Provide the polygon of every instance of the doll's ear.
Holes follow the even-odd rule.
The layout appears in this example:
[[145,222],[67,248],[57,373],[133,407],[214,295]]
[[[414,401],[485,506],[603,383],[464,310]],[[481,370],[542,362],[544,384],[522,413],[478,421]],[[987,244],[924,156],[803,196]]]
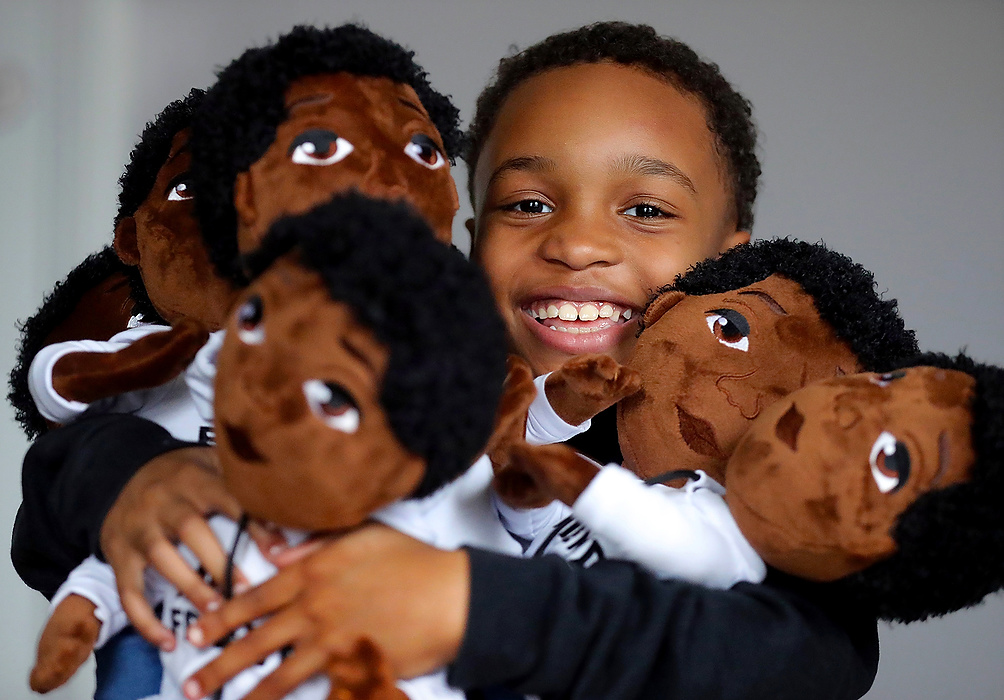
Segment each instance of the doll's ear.
[[664,313],[681,301],[686,296],[684,292],[674,290],[666,292],[652,300],[646,308],[642,319],[642,323],[644,327],[650,326],[660,319]]
[[233,199],[236,212],[241,223],[246,226],[253,225],[257,218],[254,190],[251,174],[246,171],[237,174],[234,186],[234,195]]
[[115,227],[113,245],[118,258],[125,264],[131,266],[138,266],[140,262],[135,217],[129,216],[121,219]]

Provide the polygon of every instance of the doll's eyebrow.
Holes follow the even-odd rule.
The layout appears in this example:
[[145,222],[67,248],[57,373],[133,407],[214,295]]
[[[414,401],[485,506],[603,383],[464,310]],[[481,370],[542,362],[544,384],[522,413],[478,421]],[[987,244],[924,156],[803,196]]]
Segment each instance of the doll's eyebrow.
[[547,157],[534,155],[536,156],[521,156],[508,159],[499,165],[493,172],[488,180],[487,187],[490,188],[495,181],[508,172],[524,172],[535,173],[552,172],[557,169],[557,165],[555,161]]
[[949,465],[950,459],[950,447],[948,438],[945,431],[941,431],[938,438],[938,444],[939,464],[937,472],[931,482],[931,487],[935,488],[945,473]]
[[680,168],[673,164],[653,157],[635,154],[617,157],[613,164],[615,170],[625,174],[635,174],[663,178],[673,180],[695,195],[696,187],[690,177],[685,174]]
[[332,101],[332,95],[327,93],[316,93],[318,94],[308,95],[295,99],[285,107],[288,114],[299,108],[313,104],[324,104]]
[[746,290],[737,292],[740,295],[751,295],[760,299],[775,313],[779,315],[788,315],[788,312],[771,296],[765,292],[757,290]]
[[414,103],[410,101],[403,98],[398,98],[399,103],[417,112],[423,116],[427,118],[426,112],[420,107]]
[[171,154],[169,156],[165,162],[165,165],[171,162],[180,155],[189,151],[189,144],[187,141],[179,147],[178,150]]

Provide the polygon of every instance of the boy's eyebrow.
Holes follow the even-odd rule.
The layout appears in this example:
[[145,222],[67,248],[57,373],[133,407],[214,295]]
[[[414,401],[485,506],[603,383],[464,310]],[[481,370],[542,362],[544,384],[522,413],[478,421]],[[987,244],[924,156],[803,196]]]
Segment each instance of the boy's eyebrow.
[[760,299],[775,313],[779,315],[788,315],[788,313],[779,302],[776,301],[772,296],[765,292],[757,290],[746,290],[737,292],[740,295],[753,295]]
[[626,174],[637,174],[672,179],[695,195],[696,187],[690,177],[673,164],[653,157],[635,154],[618,157],[614,162],[615,169]]
[[557,167],[555,161],[547,157],[534,155],[536,156],[522,156],[511,158],[501,163],[493,172],[489,178],[487,185],[488,189],[500,177],[508,172],[515,171],[537,173],[554,171]]

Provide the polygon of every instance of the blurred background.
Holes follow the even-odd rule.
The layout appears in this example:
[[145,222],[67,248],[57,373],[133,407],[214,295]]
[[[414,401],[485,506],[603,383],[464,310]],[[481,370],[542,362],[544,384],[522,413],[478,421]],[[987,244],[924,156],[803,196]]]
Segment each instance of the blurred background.
[[[298,23],[336,24],[356,20],[413,48],[438,90],[452,95],[467,123],[477,94],[501,57],[557,31],[608,18],[647,23],[685,41],[710,60],[753,102],[762,140],[763,184],[757,207],[755,237],[786,235],[829,244],[872,269],[887,295],[897,299],[925,348],[951,352],[965,346],[977,359],[1004,364],[1004,321],[989,319],[1004,298],[1004,4],[1001,0],[880,0],[836,3],[823,0],[593,0],[567,1],[361,0],[217,0],[211,3],[180,0],[0,0],[0,367],[5,375],[13,363],[17,320],[32,314],[55,281],[90,253],[110,242],[119,174],[144,123],[191,87],[209,85],[218,66]],[[882,660],[870,699],[984,700],[1000,697],[1004,686],[1004,600],[998,595],[975,609],[923,624],[881,627]],[[40,595],[23,586],[5,556],[0,563],[0,695],[10,700],[33,697],[26,680],[47,606]],[[0,409],[0,519],[7,534],[20,501],[19,466],[27,445],[6,402]],[[71,685],[49,696],[66,700],[90,697],[94,674],[88,666]],[[466,248],[466,203],[455,225],[458,244]],[[459,184],[466,180],[462,165],[454,171]]]

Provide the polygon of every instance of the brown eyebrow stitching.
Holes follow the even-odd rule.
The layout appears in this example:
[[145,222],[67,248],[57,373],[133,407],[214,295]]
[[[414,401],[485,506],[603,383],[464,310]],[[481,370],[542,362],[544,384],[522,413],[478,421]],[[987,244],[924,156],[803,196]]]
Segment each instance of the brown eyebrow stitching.
[[635,154],[616,158],[613,164],[616,170],[626,174],[635,174],[665,178],[675,181],[695,195],[698,192],[691,178],[684,173],[680,168],[673,164],[656,158]]
[[410,101],[403,98],[398,98],[399,103],[417,112],[423,116],[423,118],[427,116],[424,110],[420,107],[414,103]]
[[189,152],[189,142],[186,142],[181,145],[176,152],[170,154],[166,161],[165,160],[165,165],[171,162],[177,157],[184,153]]
[[318,93],[320,94],[307,95],[290,102],[286,107],[287,113],[290,113],[296,109],[313,104],[324,104],[329,102],[333,99],[331,94],[323,93]]
[[765,292],[757,290],[747,290],[736,292],[740,295],[751,295],[760,299],[775,313],[779,315],[788,315],[788,313],[772,296]]
[[377,372],[377,367],[363,351],[351,342],[349,338],[343,336],[339,338],[339,342],[346,351],[372,372]]
[[950,460],[950,447],[946,431],[941,431],[938,438],[939,465],[936,473],[931,483],[931,489],[935,488],[947,470]]
[[495,169],[488,180],[487,187],[490,188],[494,182],[507,172],[527,172],[534,173],[553,172],[557,167],[556,161],[543,156],[522,156],[512,158],[505,161]]

